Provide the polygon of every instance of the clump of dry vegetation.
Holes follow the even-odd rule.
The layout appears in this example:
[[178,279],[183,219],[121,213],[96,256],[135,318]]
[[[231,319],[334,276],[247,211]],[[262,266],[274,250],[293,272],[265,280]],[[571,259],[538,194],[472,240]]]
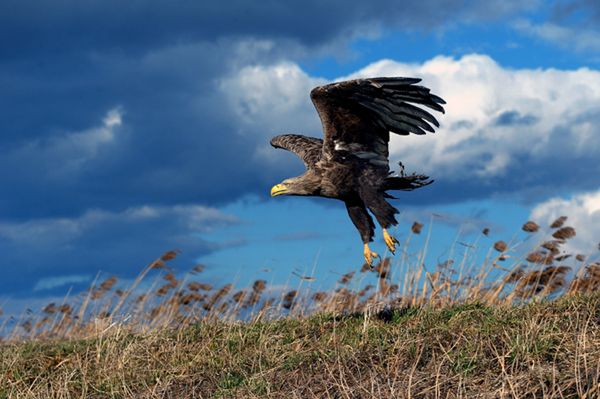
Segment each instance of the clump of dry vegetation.
[[[146,267],[129,287],[120,287],[116,275],[95,283],[86,293],[62,303],[50,303],[38,313],[28,311],[18,320],[4,320],[0,349],[0,398],[117,397],[183,398],[204,397],[271,397],[275,398],[346,397],[350,398],[389,397],[600,397],[600,263],[591,255],[566,253],[563,247],[576,233],[563,216],[552,223],[541,242],[531,245],[529,238],[516,242],[499,240],[491,244],[483,262],[476,255],[480,244],[457,243],[465,248],[434,266],[425,265],[427,246],[414,253],[409,252],[411,239],[425,230],[422,223],[414,222],[396,260],[384,257],[378,265],[342,274],[333,288],[319,291],[301,287],[314,281],[316,277],[297,274],[299,285],[282,291],[270,288],[266,280],[258,279],[245,288],[229,283],[216,287],[201,278],[205,266],[198,265],[181,277],[170,266],[178,251],[168,251]],[[529,237],[543,235],[541,226],[530,220],[521,227]],[[481,236],[491,235],[486,227]]]

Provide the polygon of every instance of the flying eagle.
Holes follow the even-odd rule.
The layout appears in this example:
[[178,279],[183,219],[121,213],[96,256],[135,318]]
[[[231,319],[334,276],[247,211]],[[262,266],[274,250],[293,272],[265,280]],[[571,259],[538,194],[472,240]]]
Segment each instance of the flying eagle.
[[288,134],[276,136],[271,141],[272,146],[293,152],[301,158],[307,169],[301,176],[287,179],[271,188],[271,196],[286,195],[317,196],[342,200],[345,204],[350,218],[359,232],[364,244],[364,256],[366,263],[372,266],[373,260],[380,256],[370,249],[368,243],[373,241],[375,225],[367,209],[373,214],[383,229],[384,242],[393,254],[399,241],[388,233],[388,227],[398,224],[395,215],[399,212],[385,198],[395,198],[385,192],[389,190],[412,190],[432,183],[428,176],[415,174],[405,175],[402,164],[399,177],[389,170],[388,145],[391,132],[401,135],[433,133],[439,123],[430,113],[414,104],[420,105],[444,113],[444,100],[430,93],[430,89],[416,84],[422,80],[415,78],[381,77],[375,78],[350,80],[317,87],[311,91],[310,96],[322,122],[324,139]]

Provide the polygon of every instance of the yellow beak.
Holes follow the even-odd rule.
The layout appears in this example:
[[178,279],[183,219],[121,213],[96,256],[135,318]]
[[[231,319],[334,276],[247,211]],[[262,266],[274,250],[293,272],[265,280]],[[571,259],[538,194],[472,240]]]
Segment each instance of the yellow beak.
[[272,187],[270,195],[273,197],[283,194],[285,194],[287,190],[286,186],[282,184],[276,184],[276,185]]

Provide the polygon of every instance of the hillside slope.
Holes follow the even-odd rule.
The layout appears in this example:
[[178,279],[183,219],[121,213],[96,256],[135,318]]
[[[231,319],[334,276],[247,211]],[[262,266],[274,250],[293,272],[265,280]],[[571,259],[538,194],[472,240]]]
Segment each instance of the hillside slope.
[[70,397],[105,398],[359,398],[512,397],[600,397],[600,295],[565,297],[555,301],[516,306],[490,306],[474,303],[439,309],[411,309],[389,310],[370,315],[359,314],[340,316],[321,314],[305,319],[292,318],[252,323],[208,322],[178,330],[163,329],[146,334],[129,334],[125,327],[116,324],[99,331],[94,339],[38,342],[6,343],[0,346],[0,398],[66,398]]

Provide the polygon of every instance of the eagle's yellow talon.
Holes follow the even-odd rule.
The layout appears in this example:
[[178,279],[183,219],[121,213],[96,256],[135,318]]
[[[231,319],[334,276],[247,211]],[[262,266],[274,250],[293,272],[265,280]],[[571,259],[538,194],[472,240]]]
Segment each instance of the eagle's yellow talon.
[[364,247],[364,255],[365,261],[371,268],[373,265],[373,259],[375,258],[379,258],[379,255],[375,252],[371,251],[368,245],[365,242]]
[[396,246],[399,242],[396,238],[392,236],[388,233],[387,229],[383,229],[383,234],[386,245],[392,254],[395,254]]

